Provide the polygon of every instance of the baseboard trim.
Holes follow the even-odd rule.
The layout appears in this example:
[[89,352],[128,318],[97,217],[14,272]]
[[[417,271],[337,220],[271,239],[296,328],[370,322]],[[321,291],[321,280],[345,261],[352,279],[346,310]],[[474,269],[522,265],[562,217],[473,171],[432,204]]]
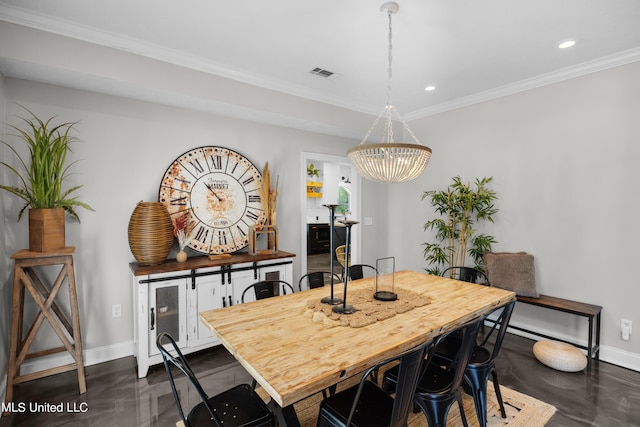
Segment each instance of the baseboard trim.
[[[132,340],[108,346],[100,347],[83,351],[85,367],[133,355],[133,351],[134,345]],[[26,361],[21,365],[21,374],[27,374],[66,365],[75,362],[69,353],[59,353],[35,359]]]
[[[600,360],[635,371],[640,372],[640,354],[629,352],[612,346],[600,345]],[[587,346],[587,340],[583,340],[577,339],[573,336],[568,336],[554,331],[541,328],[534,328],[529,325],[512,321],[510,324],[521,327],[559,339],[571,342],[580,345]],[[544,339],[538,336],[526,332],[513,329],[509,329],[510,333],[537,341]]]

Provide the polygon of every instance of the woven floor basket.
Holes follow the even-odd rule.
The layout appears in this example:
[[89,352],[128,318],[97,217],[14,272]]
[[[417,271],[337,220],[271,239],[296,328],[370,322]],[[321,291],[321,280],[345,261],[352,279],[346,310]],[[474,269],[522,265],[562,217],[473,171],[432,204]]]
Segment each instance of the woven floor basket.
[[128,236],[129,244],[132,254],[141,266],[148,266],[160,264],[167,258],[171,249],[173,242],[173,224],[169,214],[164,205],[158,202],[139,202],[131,215],[128,227]]

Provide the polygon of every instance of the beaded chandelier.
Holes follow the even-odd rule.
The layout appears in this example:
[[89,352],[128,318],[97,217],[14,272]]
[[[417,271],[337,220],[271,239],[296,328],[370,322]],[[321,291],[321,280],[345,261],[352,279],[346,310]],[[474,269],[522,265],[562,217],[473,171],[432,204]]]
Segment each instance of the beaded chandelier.
[[[369,180],[381,182],[404,182],[412,180],[419,176],[425,169],[433,151],[428,147],[422,145],[415,135],[390,103],[392,67],[392,15],[398,11],[399,7],[396,2],[386,2],[381,7],[381,11],[386,11],[389,19],[388,56],[388,72],[387,103],[359,145],[348,150],[347,155],[359,174]],[[402,123],[405,131],[410,135],[414,143],[395,142],[393,135],[393,122],[394,118]],[[366,144],[367,140],[384,116],[384,126],[382,139],[380,143]]]

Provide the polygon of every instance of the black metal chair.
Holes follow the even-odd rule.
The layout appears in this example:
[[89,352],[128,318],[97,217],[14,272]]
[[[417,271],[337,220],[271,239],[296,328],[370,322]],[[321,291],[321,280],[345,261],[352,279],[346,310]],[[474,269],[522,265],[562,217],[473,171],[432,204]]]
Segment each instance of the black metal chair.
[[[303,289],[303,283],[306,279],[308,289],[319,288],[331,283],[330,277],[332,272],[317,271],[319,272],[314,272],[308,273],[301,277],[299,281],[299,290],[302,291]],[[339,283],[341,280],[339,276],[334,273],[334,283]]]
[[365,264],[355,264],[349,266],[348,270],[349,272],[349,276],[351,280],[355,280],[364,278],[365,274],[364,272],[367,268],[372,270],[374,275],[377,271],[375,267]]
[[288,289],[292,294],[294,291],[293,287],[288,282],[281,280],[263,280],[255,283],[246,288],[241,295],[241,302],[245,304],[245,298],[248,291],[253,289],[255,293],[255,300],[259,300],[273,297],[277,295],[282,295],[286,294]]
[[[163,361],[182,421],[186,427],[210,426],[225,427],[244,426],[248,427],[275,426],[275,417],[263,401],[248,384],[241,384],[219,394],[211,397],[206,394],[186,360],[172,337],[166,333],[161,333],[156,340],[156,344],[162,356]],[[202,401],[192,408],[185,417],[179,394],[176,387],[171,367],[172,365],[185,375],[196,390]],[[163,341],[171,346],[170,350],[165,349]],[[174,357],[169,351],[176,353]]]
[[[492,315],[497,313],[497,319],[488,321],[493,324],[490,330],[484,337],[482,341],[474,346],[470,359],[464,374],[464,379],[466,387],[473,398],[477,417],[481,427],[486,427],[487,421],[486,411],[487,405],[487,383],[491,374],[494,388],[500,409],[502,418],[506,418],[506,414],[500,388],[497,372],[495,368],[495,361],[500,351],[516,301],[513,301],[496,309],[485,318],[496,317]],[[460,345],[462,340],[452,335],[437,348],[434,360],[440,363],[450,363]],[[493,343],[488,342],[495,330],[497,332]]]
[[[345,427],[401,427],[406,425],[407,419],[412,406],[413,397],[420,370],[427,352],[431,345],[430,341],[413,349],[380,362],[366,371],[358,384],[324,399],[321,403],[318,420],[317,427],[328,427],[332,426]],[[396,361],[400,362],[396,368],[398,372],[398,386],[393,397],[385,392],[376,384],[375,379],[380,368]]]
[[[476,319],[461,326],[437,338],[422,371],[414,397],[414,402],[424,414],[430,427],[444,427],[449,410],[452,404],[457,401],[464,426],[468,426],[463,405],[461,385],[467,364],[471,355],[482,319]],[[461,336],[462,344],[448,365],[442,366],[434,361],[434,355],[449,336]],[[395,367],[385,372],[383,380],[383,389],[391,393],[396,386],[398,379],[398,372]]]
[[441,276],[446,277],[446,273],[449,273],[449,277],[455,279],[472,283],[475,283],[489,285],[488,279],[486,275],[483,271],[470,267],[466,267],[452,266],[444,270]]

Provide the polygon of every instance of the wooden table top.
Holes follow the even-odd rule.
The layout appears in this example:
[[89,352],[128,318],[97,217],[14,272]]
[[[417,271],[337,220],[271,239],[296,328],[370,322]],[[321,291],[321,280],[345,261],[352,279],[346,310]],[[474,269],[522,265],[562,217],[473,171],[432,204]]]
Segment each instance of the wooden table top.
[[[497,288],[483,286],[406,270],[395,273],[395,287],[430,296],[432,303],[361,328],[342,327],[326,328],[303,315],[308,301],[328,296],[329,288],[325,287],[199,313],[202,321],[280,406],[285,407],[365,370],[379,361],[420,344],[472,319],[487,313],[515,298],[515,293]],[[367,288],[374,292],[375,278],[366,278],[349,283],[348,289]],[[334,288],[336,295],[342,295],[342,284]]]

